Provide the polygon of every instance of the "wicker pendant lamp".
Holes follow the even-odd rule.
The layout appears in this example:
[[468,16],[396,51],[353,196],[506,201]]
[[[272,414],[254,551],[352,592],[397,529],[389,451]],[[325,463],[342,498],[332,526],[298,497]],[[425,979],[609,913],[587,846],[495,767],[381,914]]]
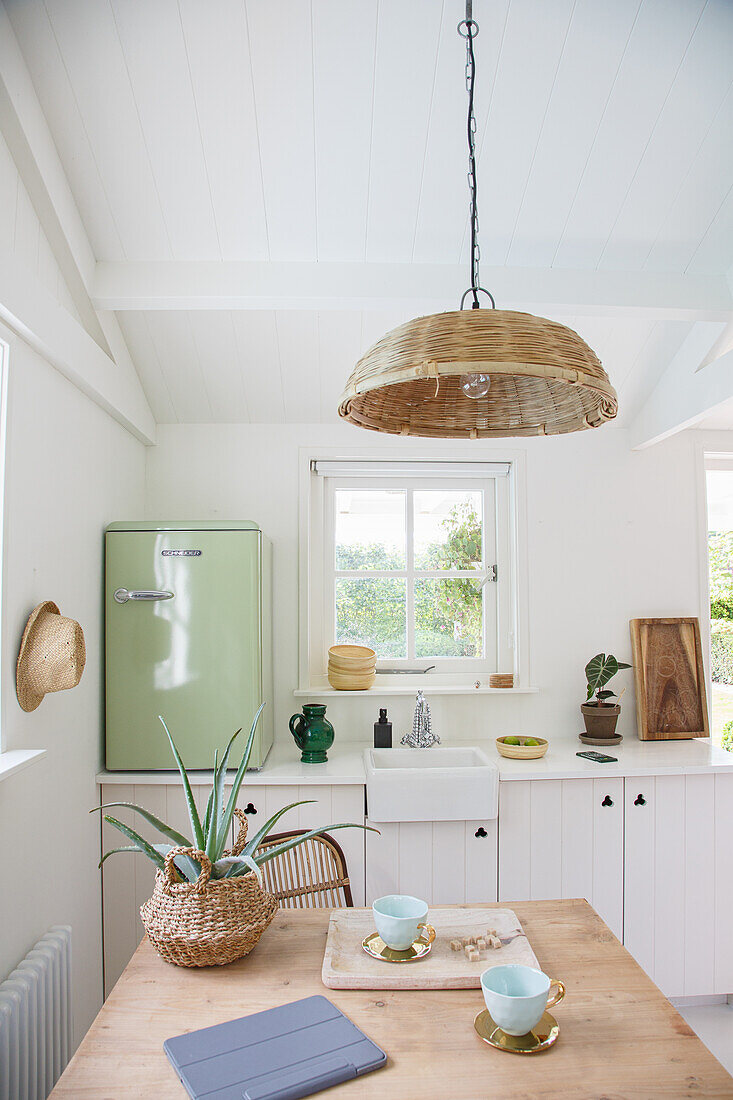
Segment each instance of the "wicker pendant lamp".
[[[472,0],[466,0],[466,18],[457,29],[466,40],[467,54],[468,126],[471,250],[471,286],[462,297],[459,309],[414,319],[385,334],[356,364],[339,402],[339,415],[357,426],[390,434],[446,438],[480,438],[560,434],[597,427],[617,416],[618,398],[597,356],[575,331],[562,324],[526,313],[496,309],[493,296],[480,286],[475,145],[474,93],[475,65],[473,42],[480,28],[472,18]],[[480,309],[479,294],[486,295],[492,308]],[[471,309],[462,308],[469,297]]]

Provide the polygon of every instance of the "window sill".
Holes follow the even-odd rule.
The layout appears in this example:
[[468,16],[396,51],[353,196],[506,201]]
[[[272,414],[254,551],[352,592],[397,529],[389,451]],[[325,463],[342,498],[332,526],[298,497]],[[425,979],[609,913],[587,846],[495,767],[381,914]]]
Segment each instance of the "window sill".
[[29,766],[43,758],[46,754],[46,749],[31,749],[29,750],[13,750],[0,753],[0,782],[5,779]]
[[470,684],[445,684],[433,683],[422,678],[418,681],[398,686],[385,686],[379,683],[368,689],[352,691],[336,690],[329,686],[314,686],[307,689],[297,689],[292,692],[295,697],[305,697],[396,696],[414,695],[420,688],[430,695],[512,695],[535,694],[539,693],[539,688],[533,687],[493,688],[483,685],[477,688]]

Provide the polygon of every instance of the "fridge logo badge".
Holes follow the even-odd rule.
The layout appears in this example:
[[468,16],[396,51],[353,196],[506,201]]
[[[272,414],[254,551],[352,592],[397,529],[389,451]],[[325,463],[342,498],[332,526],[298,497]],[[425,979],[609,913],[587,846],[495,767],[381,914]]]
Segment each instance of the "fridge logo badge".
[[162,556],[200,557],[203,552],[199,549],[163,549],[161,552]]

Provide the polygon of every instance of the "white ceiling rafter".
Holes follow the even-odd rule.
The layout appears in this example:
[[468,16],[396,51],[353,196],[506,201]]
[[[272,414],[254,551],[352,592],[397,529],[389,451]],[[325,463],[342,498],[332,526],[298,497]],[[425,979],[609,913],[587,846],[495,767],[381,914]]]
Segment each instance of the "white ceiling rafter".
[[[252,309],[357,310],[432,306],[438,309],[456,308],[467,276],[463,265],[353,263],[201,262],[101,263],[96,266],[92,295],[97,309],[126,310],[243,310]],[[482,278],[505,308],[543,308],[599,316],[647,316],[658,319],[726,321],[733,317],[733,294],[724,276],[688,276],[657,272],[565,271],[555,268],[482,268]]]
[[[219,0],[204,11],[198,0],[164,0],[148,5],[119,0],[2,0],[94,253],[83,280],[106,343],[120,362],[126,359],[125,337],[157,422],[333,420],[339,390],[354,360],[381,333],[413,315],[455,308],[468,280],[468,265],[458,266],[466,221],[464,44],[455,32],[465,0],[282,0],[276,34],[263,0]],[[694,326],[733,321],[733,294],[725,276],[733,258],[733,146],[728,139],[733,113],[728,60],[733,49],[733,4],[704,0],[476,0],[473,12],[479,23],[477,100],[482,279],[501,307],[534,311],[574,327],[600,356],[620,394],[622,428],[632,424]],[[708,362],[727,351],[726,338],[708,353]],[[707,371],[699,358],[689,370]]]
[[121,370],[118,363],[105,353],[87,332],[51,294],[19,264],[10,261],[0,264],[0,320],[22,338],[80,390],[143,443],[152,444],[155,437],[155,423],[138,377],[133,368]]
[[109,349],[85,287],[94,274],[95,259],[44,116],[34,92],[33,85],[4,6],[0,3],[0,127],[78,310],[91,335],[106,353]]
[[34,293],[26,284],[26,273],[18,272],[10,262],[5,264],[6,290],[2,302],[2,316],[7,324],[45,355],[69,379],[142,441],[152,443],[155,433],[155,423],[115,314],[96,310],[88,293],[96,267],[95,257],[4,4],[0,3],[0,127],[84,327],[76,334],[77,322],[61,307],[48,300],[39,286]]
[[632,446],[636,449],[643,449],[683,430],[696,426],[733,398],[733,352],[729,351],[702,368],[698,368],[720,336],[721,324],[697,322],[690,331],[638,413],[630,428]]

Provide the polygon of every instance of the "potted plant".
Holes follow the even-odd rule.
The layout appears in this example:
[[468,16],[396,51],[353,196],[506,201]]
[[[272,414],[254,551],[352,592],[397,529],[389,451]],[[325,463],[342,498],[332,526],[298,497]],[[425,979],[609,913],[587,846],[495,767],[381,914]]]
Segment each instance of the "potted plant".
[[[116,802],[93,808],[105,810],[119,805],[134,810],[166,839],[163,843],[150,844],[135,829],[107,814],[104,819],[133,843],[104,853],[100,865],[115,852],[141,852],[158,867],[152,896],[140,909],[141,920],[155,949],[166,961],[185,966],[222,965],[250,953],[278,909],[277,900],[263,888],[260,865],[316,835],[347,827],[366,828],[356,823],[333,824],[314,829],[261,851],[261,844],[285,812],[310,800],[292,803],[279,810],[247,840],[247,817],[236,806],[264,702],[257,711],[229,796],[225,803],[224,786],[231,749],[241,729],[232,736],[220,759],[215,755],[212,787],[203,819],[198,813],[185,767],[165,722],[160,718],[181,776],[191,827],[191,838],[177,831],[147,810],[132,803]],[[231,849],[227,847],[233,816],[240,821],[239,836]]]
[[616,697],[615,693],[606,686],[619,670],[631,668],[630,664],[618,661],[612,654],[600,653],[593,657],[585,667],[587,686],[586,702],[581,706],[587,737],[600,739],[613,737],[620,712],[620,704],[608,701]]

